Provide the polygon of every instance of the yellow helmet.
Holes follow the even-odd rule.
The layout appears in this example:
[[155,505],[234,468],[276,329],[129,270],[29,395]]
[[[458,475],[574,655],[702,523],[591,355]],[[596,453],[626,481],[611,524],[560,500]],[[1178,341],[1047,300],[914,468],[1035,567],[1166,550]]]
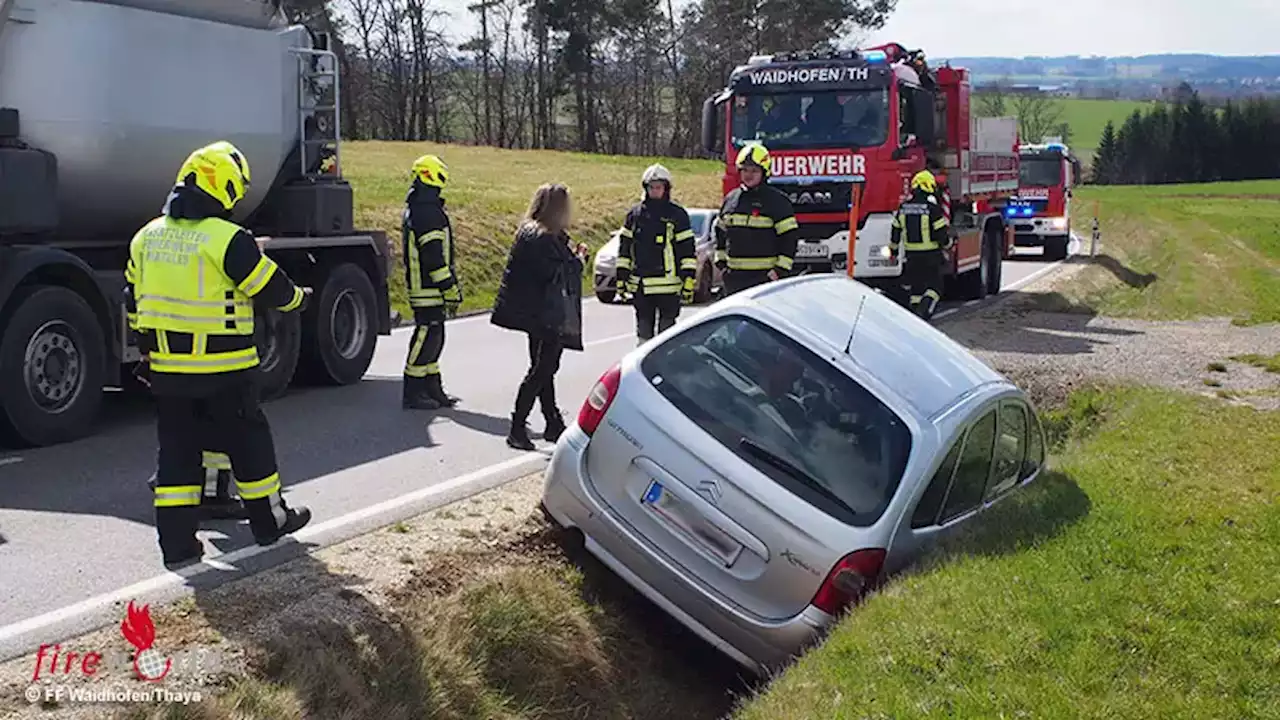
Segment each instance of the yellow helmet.
[[927,193],[936,193],[937,185],[935,176],[929,170],[922,170],[914,175],[911,181],[911,189],[920,189]]
[[429,154],[419,157],[414,163],[412,169],[413,176],[425,185],[441,188],[445,187],[448,181],[448,167],[438,156]]
[[225,152],[236,162],[244,179],[245,185],[249,186],[251,182],[251,173],[247,160],[244,156],[234,145],[227,141],[218,141],[208,146],[208,148],[218,151]]
[[750,143],[745,145],[738,153],[735,166],[739,169],[749,166],[759,167],[768,176],[771,166],[771,161],[769,152],[764,145],[757,143]]
[[230,143],[220,142],[200,148],[191,153],[180,169],[177,184],[199,189],[216,200],[227,210],[231,210],[244,196],[249,183],[247,162],[242,154]]

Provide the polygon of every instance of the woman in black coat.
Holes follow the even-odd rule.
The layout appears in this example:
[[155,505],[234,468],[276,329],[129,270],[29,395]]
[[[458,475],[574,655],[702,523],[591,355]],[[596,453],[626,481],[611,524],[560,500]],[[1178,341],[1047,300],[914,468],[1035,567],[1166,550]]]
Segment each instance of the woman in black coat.
[[524,221],[517,232],[500,285],[490,323],[500,327],[528,334],[530,366],[517,392],[507,443],[512,448],[529,451],[534,449],[526,422],[536,400],[540,405],[546,424],[543,438],[554,443],[567,427],[556,402],[554,380],[564,349],[583,350],[581,327],[581,288],[588,250],[584,244],[573,244],[567,232],[572,212],[568,188],[559,184],[548,184],[538,188],[533,197]]

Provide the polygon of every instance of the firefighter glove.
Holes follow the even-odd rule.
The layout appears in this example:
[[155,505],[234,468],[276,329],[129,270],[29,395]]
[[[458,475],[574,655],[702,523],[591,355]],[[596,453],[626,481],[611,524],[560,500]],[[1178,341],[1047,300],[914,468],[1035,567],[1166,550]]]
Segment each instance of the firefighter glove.
[[728,263],[726,259],[722,259],[715,261],[714,266],[722,272],[728,269]]
[[456,305],[462,303],[462,293],[459,285],[456,284],[448,289],[444,290],[442,294],[444,302]]
[[694,296],[694,278],[685,278],[681,296],[684,304],[692,304]]
[[309,287],[302,287],[303,296],[302,301],[296,311],[300,312],[307,310],[313,294],[313,288]]

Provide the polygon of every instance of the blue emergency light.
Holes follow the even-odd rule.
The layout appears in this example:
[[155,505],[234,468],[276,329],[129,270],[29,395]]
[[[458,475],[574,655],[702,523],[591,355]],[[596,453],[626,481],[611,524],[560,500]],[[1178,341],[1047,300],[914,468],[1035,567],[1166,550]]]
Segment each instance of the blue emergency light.
[[1066,152],[1066,146],[1062,144],[1058,143],[1051,143],[1047,145],[1047,149],[1051,151],[1055,151]]
[[863,54],[863,59],[869,63],[883,63],[887,61],[887,56],[885,52],[880,50],[876,50],[872,51],[869,51]]

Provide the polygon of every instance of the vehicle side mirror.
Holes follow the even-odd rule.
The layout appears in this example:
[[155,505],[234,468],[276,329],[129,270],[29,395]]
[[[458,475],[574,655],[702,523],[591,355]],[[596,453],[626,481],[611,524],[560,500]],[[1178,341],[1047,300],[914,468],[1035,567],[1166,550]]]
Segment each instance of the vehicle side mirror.
[[719,123],[720,115],[715,96],[706,99],[703,104],[702,113],[701,139],[703,152],[710,157],[720,157],[721,149],[719,145],[720,127]]

